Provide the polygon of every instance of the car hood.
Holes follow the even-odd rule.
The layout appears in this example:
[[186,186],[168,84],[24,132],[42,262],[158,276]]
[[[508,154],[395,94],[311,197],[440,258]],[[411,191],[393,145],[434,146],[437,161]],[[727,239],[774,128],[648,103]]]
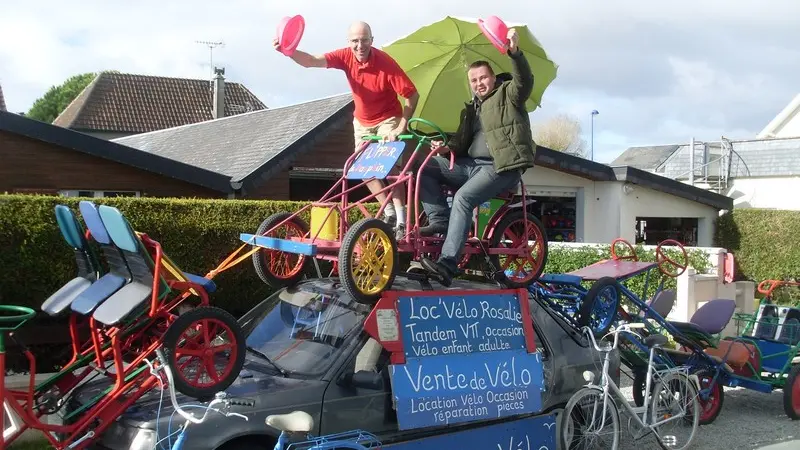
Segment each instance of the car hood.
[[[245,414],[248,409],[265,410],[276,408],[280,409],[290,405],[296,401],[296,396],[292,394],[279,395],[282,393],[317,388],[326,384],[321,380],[295,378],[266,374],[252,369],[251,364],[246,363],[240,374],[234,382],[226,391],[230,396],[250,399],[256,402],[253,407],[232,407],[231,410]],[[184,419],[175,414],[169,396],[169,391],[156,387],[144,395],[128,409],[119,419],[122,425],[142,428],[155,429],[157,420],[162,427],[168,424],[172,415],[173,427],[177,423],[183,423]],[[103,380],[85,384],[73,398],[74,407],[84,404],[98,395],[110,385],[111,381]],[[209,402],[200,402],[195,398],[176,392],[176,401],[189,412],[197,412],[198,408],[187,405],[205,406]]]

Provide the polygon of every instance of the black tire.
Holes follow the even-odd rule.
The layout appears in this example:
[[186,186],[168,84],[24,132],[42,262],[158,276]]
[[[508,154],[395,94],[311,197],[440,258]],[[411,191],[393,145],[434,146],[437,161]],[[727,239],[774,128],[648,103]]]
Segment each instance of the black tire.
[[[618,281],[612,277],[603,277],[596,281],[590,288],[586,295],[583,299],[579,308],[577,322],[580,327],[590,326],[596,337],[600,337],[606,334],[613,325],[621,299],[621,294]],[[612,315],[601,323],[597,328],[591,325],[592,317],[592,313],[595,303],[599,301],[598,297],[604,290],[613,289],[616,299],[612,306]]]
[[789,419],[796,420],[800,419],[800,408],[796,408],[792,405],[796,402],[800,403],[800,401],[793,392],[796,385],[800,385],[800,365],[795,365],[791,368],[783,388],[783,398],[784,410]]
[[[179,316],[169,327],[164,335],[163,345],[168,363],[172,372],[176,389],[185,395],[199,399],[206,399],[214,396],[217,392],[224,391],[236,380],[244,364],[246,348],[246,338],[241,327],[233,316],[226,311],[216,307],[208,306],[202,306],[191,310]],[[178,370],[178,366],[175,355],[180,344],[179,340],[184,333],[195,322],[209,319],[216,320],[223,323],[233,333],[234,344],[236,355],[232,366],[228,365],[231,369],[220,381],[209,386],[198,387],[189,383]]]
[[[394,233],[390,226],[381,220],[372,218],[365,218],[355,223],[347,232],[344,237],[339,253],[339,272],[340,280],[347,293],[360,303],[371,305],[377,302],[383,291],[390,289],[394,281],[399,263],[398,251]],[[385,234],[389,241],[392,254],[389,264],[391,264],[389,276],[378,292],[370,293],[362,292],[359,288],[353,275],[354,268],[352,258],[360,237],[369,230],[377,230]]]
[[[542,253],[538,267],[534,271],[533,276],[528,280],[524,282],[517,282],[505,276],[505,283],[511,288],[526,287],[538,280],[543,272],[547,262],[548,252],[548,242],[545,228],[540,220],[530,212],[526,212],[528,222],[531,222],[541,235],[543,239]],[[497,225],[489,241],[490,248],[497,248],[499,245],[505,230],[509,228],[513,223],[523,219],[523,210],[515,210],[504,215]],[[501,271],[499,255],[490,255],[489,258],[492,264]]]
[[[301,266],[297,273],[285,278],[278,277],[269,270],[269,266],[265,260],[267,257],[266,249],[262,249],[252,254],[252,259],[255,270],[260,279],[268,285],[274,288],[279,288],[293,285],[300,281],[305,274],[310,264],[310,257],[303,255],[296,255],[300,258],[299,263]],[[255,234],[258,235],[263,235],[275,226],[290,217],[293,213],[282,212],[274,214],[270,216],[261,223]],[[310,227],[298,216],[294,216],[288,223],[292,223],[300,229],[305,234],[309,233]]]

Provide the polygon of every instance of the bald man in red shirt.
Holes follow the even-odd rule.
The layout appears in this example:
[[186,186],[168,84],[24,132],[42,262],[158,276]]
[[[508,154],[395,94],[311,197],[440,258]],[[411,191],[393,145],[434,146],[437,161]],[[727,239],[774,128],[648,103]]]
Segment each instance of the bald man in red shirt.
[[[370,26],[363,22],[355,22],[348,30],[348,42],[349,46],[317,56],[298,50],[291,55],[291,59],[303,67],[312,67],[338,69],[344,71],[351,88],[355,106],[353,126],[356,149],[360,147],[362,136],[377,135],[392,141],[407,130],[407,123],[413,114],[419,98],[417,90],[413,83],[393,58],[383,51],[372,47],[373,38]],[[392,202],[387,204],[385,211],[387,222],[395,226],[395,233],[398,241],[405,236],[405,211],[402,188],[399,186],[393,191]],[[381,180],[373,180],[366,185],[374,195],[385,187]],[[385,194],[376,194],[376,199],[382,203],[386,198]],[[275,49],[279,51],[279,40],[273,42]],[[397,96],[404,98],[402,105]],[[402,161],[402,156],[398,161],[398,166]]]

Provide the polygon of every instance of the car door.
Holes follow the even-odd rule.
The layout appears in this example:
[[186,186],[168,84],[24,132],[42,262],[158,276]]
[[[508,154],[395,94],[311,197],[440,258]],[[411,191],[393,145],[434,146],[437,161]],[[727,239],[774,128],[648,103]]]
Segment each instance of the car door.
[[322,411],[321,435],[330,434],[358,429],[370,432],[382,439],[397,432],[397,419],[392,403],[391,389],[389,379],[389,354],[374,340],[365,336],[357,348],[331,381],[324,395]]

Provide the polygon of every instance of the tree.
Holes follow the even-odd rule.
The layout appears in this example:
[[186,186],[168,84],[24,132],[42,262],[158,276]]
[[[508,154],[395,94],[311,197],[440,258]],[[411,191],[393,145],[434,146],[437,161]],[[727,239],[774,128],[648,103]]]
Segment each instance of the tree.
[[58,86],[53,86],[41,97],[35,101],[30,109],[25,115],[36,120],[48,123],[52,123],[58,116],[84,89],[95,77],[96,73],[85,73],[78,75],[74,75]]
[[532,125],[532,132],[533,138],[537,145],[581,157],[586,157],[587,152],[585,139],[581,139],[581,126],[579,121],[575,117],[563,114],[551,118],[543,122]]

